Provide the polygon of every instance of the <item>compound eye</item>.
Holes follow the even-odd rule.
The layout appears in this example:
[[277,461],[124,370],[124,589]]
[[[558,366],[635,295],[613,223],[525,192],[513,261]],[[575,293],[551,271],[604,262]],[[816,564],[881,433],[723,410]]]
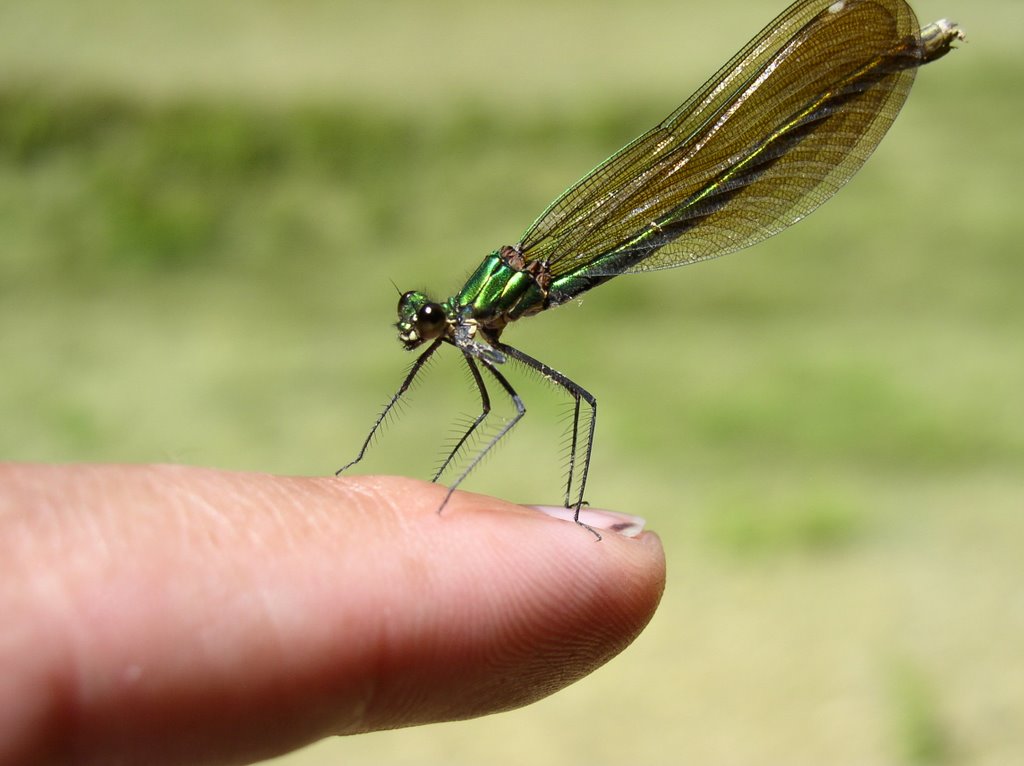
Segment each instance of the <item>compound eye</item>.
[[446,317],[442,305],[435,303],[427,303],[420,308],[416,314],[416,325],[419,336],[424,339],[435,338],[439,336],[446,323]]
[[416,293],[416,291],[407,291],[401,295],[398,304],[398,309],[400,313],[404,307],[408,304],[410,300]]

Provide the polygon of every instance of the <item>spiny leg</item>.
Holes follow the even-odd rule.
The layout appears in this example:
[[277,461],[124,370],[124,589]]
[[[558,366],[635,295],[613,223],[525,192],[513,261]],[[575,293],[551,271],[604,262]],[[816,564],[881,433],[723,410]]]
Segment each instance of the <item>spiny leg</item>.
[[437,482],[440,477],[475,430],[480,425],[490,412],[490,403],[487,390],[475,361],[468,353],[462,352],[479,391],[481,402],[481,412],[463,434],[433,476],[432,481]]
[[535,370],[548,379],[568,392],[575,400],[572,441],[573,455],[570,462],[567,487],[571,489],[575,467],[575,453],[578,442],[579,414],[579,402],[581,398],[591,408],[591,416],[586,441],[586,446],[581,473],[578,484],[578,494],[575,503],[570,503],[567,492],[566,507],[575,507],[575,519],[579,524],[579,511],[584,502],[584,496],[591,458],[596,424],[597,403],[595,397],[573,381],[547,365],[515,348],[499,342],[494,344],[496,348],[527,366]]
[[579,395],[574,395],[573,421],[571,432],[571,440],[569,453],[569,457],[564,504],[566,508],[570,507],[570,500],[578,443],[578,432],[579,426],[580,404],[581,399]]
[[355,459],[336,471],[334,475],[339,475],[362,460],[374,436],[392,409],[407,391],[415,378],[428,360],[440,346],[444,339],[438,338],[416,359],[398,390],[385,407],[376,420],[365,440]]
[[483,458],[516,424],[525,414],[526,410],[518,394],[502,374],[488,361],[481,359],[480,362],[502,387],[510,397],[517,411],[501,428],[498,432],[474,457],[470,463],[449,487],[448,491],[438,511],[442,510],[455,490],[475,468]]

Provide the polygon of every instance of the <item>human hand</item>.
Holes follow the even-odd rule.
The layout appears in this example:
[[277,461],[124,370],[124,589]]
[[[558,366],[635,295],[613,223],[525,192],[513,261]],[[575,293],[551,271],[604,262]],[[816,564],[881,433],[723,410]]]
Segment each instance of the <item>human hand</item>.
[[238,763],[272,757],[324,737],[474,717],[526,705],[580,679],[624,649],[649,621],[660,599],[666,573],[658,537],[646,532],[633,540],[607,531],[599,544],[587,530],[493,498],[458,492],[437,515],[445,487],[394,477],[297,478],[164,466],[6,464],[0,475],[0,763]]

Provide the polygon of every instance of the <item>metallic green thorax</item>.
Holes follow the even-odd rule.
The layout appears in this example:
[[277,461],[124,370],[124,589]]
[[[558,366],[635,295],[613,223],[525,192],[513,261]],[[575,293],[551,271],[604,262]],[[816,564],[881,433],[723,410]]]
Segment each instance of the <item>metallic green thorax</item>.
[[552,279],[548,266],[540,262],[527,262],[516,247],[505,246],[486,257],[458,293],[442,303],[435,303],[420,291],[404,293],[399,301],[397,326],[401,342],[410,350],[426,342],[442,338],[478,357],[500,363],[504,361],[504,355],[494,347],[505,327],[517,319],[535,314],[562,303],[608,279],[611,275],[588,276],[585,268],[574,274]]
[[516,254],[513,248],[503,248],[486,257],[459,292],[449,302],[461,318],[474,320],[494,332],[500,332],[506,324],[519,318],[540,312],[549,306],[547,290],[537,275],[517,267],[513,260]]
[[460,292],[449,301],[463,319],[473,319],[485,327],[500,332],[508,323],[561,304],[613,276],[605,273],[608,258],[596,259],[602,268],[601,276],[589,276],[586,268],[557,279],[552,278],[548,266],[541,262],[527,262],[515,247],[506,246],[488,256],[468,280]]

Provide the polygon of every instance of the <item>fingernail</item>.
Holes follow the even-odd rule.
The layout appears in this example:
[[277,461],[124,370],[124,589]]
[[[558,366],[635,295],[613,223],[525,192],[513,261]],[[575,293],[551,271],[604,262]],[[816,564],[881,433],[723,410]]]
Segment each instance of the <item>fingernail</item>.
[[[580,508],[579,515],[579,521],[594,529],[613,532],[628,537],[637,537],[644,529],[647,520],[641,517],[608,510],[589,508]],[[531,505],[526,507],[532,508],[552,517],[573,522],[576,512],[574,508],[566,508],[561,506]]]

